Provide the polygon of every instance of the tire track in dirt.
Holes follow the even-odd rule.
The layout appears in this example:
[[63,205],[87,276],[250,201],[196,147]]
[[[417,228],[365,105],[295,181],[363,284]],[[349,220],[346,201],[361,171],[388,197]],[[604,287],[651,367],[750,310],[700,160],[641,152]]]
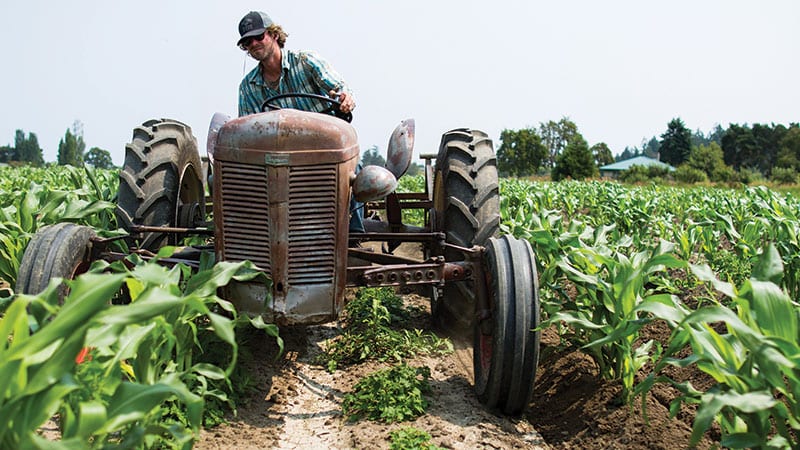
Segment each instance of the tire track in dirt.
[[[291,365],[290,369],[294,382],[293,387],[294,397],[286,400],[286,410],[277,448],[282,449],[331,449],[350,448],[349,439],[341,430],[342,415],[340,405],[345,394],[336,387],[335,373],[332,374],[318,366],[310,365],[314,357],[320,353],[318,349],[310,348],[305,354]],[[330,326],[308,327],[309,339],[309,347],[334,335]]]

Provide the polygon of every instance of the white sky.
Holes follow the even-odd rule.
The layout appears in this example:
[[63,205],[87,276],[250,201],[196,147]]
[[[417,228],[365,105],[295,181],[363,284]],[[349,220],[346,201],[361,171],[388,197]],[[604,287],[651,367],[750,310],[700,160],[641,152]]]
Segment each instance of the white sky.
[[448,0],[386,2],[361,0],[335,1],[214,1],[4,0],[0,6],[0,145],[13,144],[15,129],[36,133],[46,161],[55,161],[58,143],[76,119],[82,121],[87,149],[95,146],[108,150],[119,166],[133,127],[150,118],[173,118],[191,125],[204,155],[208,122],[215,111],[236,115],[238,83],[255,64],[236,47],[238,20],[250,10],[264,10],[289,33],[286,48],[316,50],[342,74],[356,94],[355,124],[363,151],[376,144],[384,155],[390,132],[404,118],[415,117],[417,129],[416,153],[436,153],[441,134],[453,128],[470,127],[487,131],[498,147],[502,129],[520,129],[568,116],[591,145],[605,141],[615,154],[664,132],[670,119],[679,116],[690,129],[708,132],[717,124],[800,122],[800,2],[793,0],[570,1]]

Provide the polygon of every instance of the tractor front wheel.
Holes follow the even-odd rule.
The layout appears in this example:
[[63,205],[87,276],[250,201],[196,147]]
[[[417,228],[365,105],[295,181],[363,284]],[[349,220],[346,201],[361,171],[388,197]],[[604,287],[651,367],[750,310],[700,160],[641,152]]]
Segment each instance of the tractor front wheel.
[[[59,223],[54,225],[46,226],[37,231],[25,250],[19,269],[16,285],[16,292],[33,295],[41,293],[53,278],[72,279],[89,269],[90,259],[91,238],[95,236],[94,230],[89,227],[68,223]],[[59,298],[63,300],[67,293],[67,286],[63,283],[59,289]]]
[[508,236],[492,238],[487,242],[484,263],[487,298],[475,327],[473,357],[476,392],[480,401],[490,409],[497,410],[510,415],[518,415],[527,408],[532,395],[539,355],[540,332],[535,330],[539,326],[540,312],[537,276],[533,250],[527,241]]

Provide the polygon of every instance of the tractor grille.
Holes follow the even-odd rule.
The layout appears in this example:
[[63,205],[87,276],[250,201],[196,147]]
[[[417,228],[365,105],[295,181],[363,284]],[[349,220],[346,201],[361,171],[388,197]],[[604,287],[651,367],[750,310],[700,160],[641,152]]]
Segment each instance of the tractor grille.
[[262,166],[226,161],[221,161],[221,197],[224,208],[223,220],[224,238],[224,255],[226,260],[235,261],[250,260],[265,271],[270,271],[270,244],[269,233],[267,181],[266,167]]
[[[336,222],[337,168],[335,164],[293,167],[289,169],[288,248],[288,280],[291,285],[302,285],[332,283],[334,278]],[[232,261],[250,260],[267,272],[271,272],[270,246],[269,207],[267,184],[267,166],[221,161],[221,198],[223,207],[224,259]],[[272,220],[282,220],[275,216]]]
[[289,178],[289,282],[294,285],[324,283],[332,283],[334,275],[336,203],[337,187],[336,179],[337,169],[335,164],[291,168]]

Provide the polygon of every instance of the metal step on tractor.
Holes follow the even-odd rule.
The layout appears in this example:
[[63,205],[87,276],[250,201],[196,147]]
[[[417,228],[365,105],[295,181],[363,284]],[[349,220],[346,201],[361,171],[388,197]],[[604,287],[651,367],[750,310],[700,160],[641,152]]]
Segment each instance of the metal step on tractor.
[[[473,332],[475,389],[479,400],[489,409],[511,415],[521,414],[530,403],[538,359],[540,312],[535,258],[529,242],[500,234],[499,191],[494,145],[484,132],[465,128],[444,133],[436,155],[424,155],[424,192],[396,193],[397,181],[410,166],[415,130],[414,119],[402,121],[389,138],[386,167],[368,166],[358,171],[360,152],[355,130],[345,117],[273,107],[269,99],[261,113],[232,119],[217,113],[209,126],[206,161],[201,158],[189,126],[172,119],[151,120],[134,129],[120,176],[117,211],[118,225],[126,230],[129,251],[149,259],[164,245],[179,245],[187,235],[206,236],[213,245],[183,247],[168,260],[198,267],[202,254],[212,252],[215,261],[251,261],[272,280],[271,287],[259,282],[236,282],[226,286],[220,294],[243,312],[262,315],[266,321],[282,325],[319,323],[336,319],[344,306],[346,288],[390,286],[423,293],[430,297],[433,320],[442,327]],[[21,263],[16,291],[38,294],[53,277],[72,278],[85,271],[94,260],[119,260],[126,257],[87,227],[63,223],[42,228],[31,240]],[[349,231],[352,200],[366,204],[362,233]],[[392,254],[401,244],[411,242],[422,248],[419,259]],[[403,210],[423,210],[424,225],[403,224]],[[380,251],[360,246],[364,242],[381,243]],[[213,220],[208,220],[207,204],[211,203]],[[385,221],[369,213],[380,210]]]

